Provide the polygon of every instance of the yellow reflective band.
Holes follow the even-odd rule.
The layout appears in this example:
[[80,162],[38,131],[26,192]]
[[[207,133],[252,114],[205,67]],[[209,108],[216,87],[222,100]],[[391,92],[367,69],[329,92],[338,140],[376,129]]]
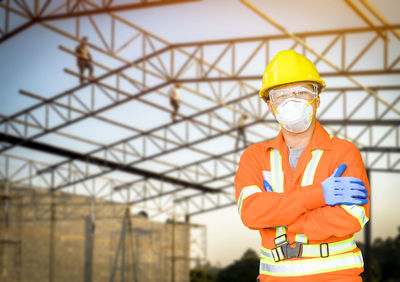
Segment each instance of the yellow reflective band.
[[277,173],[278,171],[279,183],[279,190],[276,190],[280,193],[283,193],[284,191],[284,185],[283,172],[282,161],[282,157],[279,151],[277,149],[275,154],[277,158],[278,168]]
[[[302,246],[302,252],[301,256],[303,257],[316,258],[320,257],[322,251],[322,255],[326,255],[329,251],[329,256],[341,254],[358,248],[353,237],[348,239],[332,243],[323,244],[323,247],[319,244],[312,244],[308,245],[306,244]],[[269,258],[273,258],[273,249],[267,249],[261,246],[261,258],[267,259]]]
[[283,175],[282,163],[282,159],[281,155],[277,149],[271,148],[270,152],[270,156],[271,176],[271,185],[274,192],[276,192],[280,193],[284,192],[283,183],[284,180]]
[[272,250],[272,254],[274,261],[278,261],[283,259],[284,257],[284,255],[281,247],[278,247]]
[[357,246],[354,240],[354,238],[349,238],[349,239],[333,243],[331,243],[327,244],[327,248],[317,244],[313,245],[307,245],[303,246],[303,250],[302,255],[304,257],[317,257],[321,255],[321,251],[323,252],[323,256],[327,255],[329,252],[329,256],[344,253],[357,248]]
[[355,205],[341,205],[342,209],[343,208],[349,213],[353,216],[359,221],[361,228],[367,223],[369,219],[366,215],[365,209],[363,206]]
[[272,258],[261,259],[260,266],[260,274],[283,277],[288,276],[300,276],[323,273],[342,270],[353,268],[363,268],[363,261],[361,251],[355,253],[347,253],[339,255],[330,256],[326,258],[319,258],[300,260],[292,260],[275,262]]
[[282,237],[282,242],[278,242],[281,243],[283,242],[286,241],[286,237],[281,235],[285,235],[286,233],[286,227],[282,226],[278,226],[277,228],[276,226],[276,237],[278,237],[282,236],[281,239]]
[[308,238],[305,234],[299,233],[297,233],[295,237],[295,242],[304,243],[302,244],[307,244],[308,242]]
[[309,163],[308,163],[304,172],[303,175],[301,186],[305,186],[313,184],[315,173],[316,169],[324,151],[325,150],[313,150],[312,153],[312,157]]
[[277,188],[276,190],[277,183],[276,182],[277,180],[275,174],[276,176],[276,171],[277,169],[275,167],[275,149],[273,148],[271,148],[270,153],[270,157],[271,175],[271,185],[273,192],[276,192]]
[[242,204],[245,198],[246,198],[251,195],[255,193],[262,192],[260,188],[258,186],[254,185],[250,186],[248,186],[243,188],[241,192],[237,203],[238,207],[238,211],[240,216],[241,216],[241,212]]
[[[270,151],[270,156],[271,178],[271,186],[274,192],[281,193],[285,192],[284,191],[284,181],[283,172],[282,161],[282,157],[278,149],[271,148]],[[286,228],[282,226],[278,226],[280,227],[276,227],[276,237],[286,234]]]

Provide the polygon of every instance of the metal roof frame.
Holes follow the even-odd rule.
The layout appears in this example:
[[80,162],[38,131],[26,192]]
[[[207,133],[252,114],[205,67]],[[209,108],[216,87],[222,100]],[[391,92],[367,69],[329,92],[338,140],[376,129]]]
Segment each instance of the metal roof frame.
[[[51,134],[55,134],[93,144],[98,144],[99,148],[88,153],[76,152],[64,161],[36,169],[29,179],[12,177],[7,167],[3,172],[3,179],[17,183],[28,183],[37,178],[47,178],[41,174],[45,171],[52,173],[55,182],[47,187],[54,189],[63,189],[86,184],[103,177],[112,171],[126,169],[143,177],[133,181],[110,184],[108,196],[114,194],[124,195],[127,204],[135,204],[148,201],[155,203],[159,198],[168,197],[170,205],[158,210],[159,213],[171,211],[171,204],[179,205],[183,215],[193,215],[234,204],[232,179],[241,148],[215,154],[202,149],[196,145],[222,137],[236,138],[236,119],[244,111],[251,117],[246,129],[254,143],[266,138],[254,128],[259,125],[271,130],[277,129],[271,116],[262,111],[260,103],[256,104],[252,99],[257,90],[253,82],[260,80],[261,75],[245,73],[246,68],[253,62],[259,52],[265,52],[266,62],[271,52],[271,42],[290,39],[288,35],[283,34],[260,37],[240,38],[172,44],[129,22],[115,13],[118,9],[108,11],[107,15],[115,22],[122,22],[137,33],[117,48],[114,36],[106,38],[90,14],[103,12],[104,8],[89,1],[79,11],[69,10],[71,16],[88,17],[103,45],[88,44],[91,49],[108,56],[123,65],[113,69],[95,61],[96,67],[103,70],[103,75],[49,98],[21,90],[21,94],[40,100],[37,104],[0,120],[1,136],[0,158],[5,158],[6,151],[23,146],[34,148],[40,145],[35,139]],[[350,110],[349,104],[349,93],[365,90],[363,85],[327,88],[327,92],[335,95],[326,108],[321,110],[320,121],[332,132],[355,142],[362,153],[368,170],[398,172],[400,147],[398,137],[393,146],[380,145],[399,133],[398,106],[399,98],[388,102],[379,94],[388,91],[398,91],[400,86],[373,85],[368,87],[375,95],[365,95],[363,100]],[[320,55],[325,56],[335,46],[340,46],[341,53],[340,68],[321,72],[321,77],[332,77],[399,74],[399,57],[389,62],[388,34],[400,28],[400,24],[391,25],[387,22],[379,26],[308,32],[295,34],[298,39],[332,36],[329,42],[322,50]],[[214,106],[204,109],[199,108],[188,100],[183,100],[181,104],[191,110],[191,115],[180,114],[177,123],[168,122],[145,131],[104,117],[101,113],[133,100],[142,102],[160,111],[169,113],[170,109],[146,100],[146,96],[156,94],[166,98],[165,88],[177,82],[183,83],[183,90],[211,102]],[[133,136],[107,144],[61,132],[63,128],[90,117],[132,131]],[[382,68],[354,69],[355,65],[366,58],[368,51],[378,41],[383,41],[382,56]],[[351,62],[347,63],[346,44],[353,34],[377,32],[363,47]],[[60,13],[53,16],[45,15],[37,23],[78,43],[80,36],[80,20],[76,21],[74,34],[53,25],[50,21],[65,17]],[[186,149],[204,155],[202,160],[182,165],[170,163],[159,158],[170,153]],[[158,179],[156,186],[150,181],[148,171],[139,168],[141,164],[150,161],[170,167],[160,173],[152,173],[150,178]],[[139,57],[134,59],[124,57],[121,52],[139,40],[144,47]],[[240,65],[235,59],[241,44],[254,44],[253,50]],[[375,109],[384,106],[384,111],[375,110],[370,118],[354,118],[371,100]],[[342,119],[323,118],[336,104],[340,102],[344,113]],[[8,9],[6,13],[29,14],[25,6],[9,7],[1,2],[1,8]],[[127,91],[117,84],[112,85],[105,80],[112,77],[130,84],[135,90]],[[134,139],[140,139],[142,144],[153,144],[152,152],[131,145]],[[88,89],[95,98],[89,102],[83,101],[77,93]],[[364,136],[371,134],[378,127],[384,131],[380,139],[369,138],[366,143]],[[220,47],[217,57],[207,58],[207,47]],[[100,108],[96,108],[96,97],[109,99],[109,104]],[[217,88],[220,84],[234,82],[234,86],[227,93]],[[142,74],[140,78],[133,78],[123,72],[131,68]],[[220,61],[228,56],[231,58],[231,69],[222,68]],[[157,189],[157,185],[169,182],[180,187]],[[355,137],[349,133],[355,125],[363,128]],[[49,153],[55,153],[56,149],[42,143],[42,149]],[[226,110],[232,113],[233,119],[227,119],[218,110]],[[192,193],[183,187],[202,189],[202,193]],[[224,174],[212,171],[211,166],[224,168]],[[194,140],[189,137],[194,130],[202,137]],[[136,194],[138,198],[133,200],[127,197],[128,190]],[[199,89],[200,84],[209,87],[208,94]],[[69,48],[59,46],[62,51],[75,55]],[[85,188],[92,195],[100,195],[99,191]],[[147,196],[140,191],[146,186],[150,192]],[[302,48],[294,40],[291,49]],[[75,71],[65,70],[69,75],[78,76]],[[314,63],[319,64],[322,59],[316,57]],[[56,125],[50,121],[63,120]],[[131,158],[131,162],[124,161],[124,157]],[[179,124],[183,124],[185,129],[178,128]],[[203,192],[218,192],[209,195]],[[387,116],[394,113],[396,118]],[[87,169],[82,171],[82,163]],[[103,167],[96,170],[94,166]]]

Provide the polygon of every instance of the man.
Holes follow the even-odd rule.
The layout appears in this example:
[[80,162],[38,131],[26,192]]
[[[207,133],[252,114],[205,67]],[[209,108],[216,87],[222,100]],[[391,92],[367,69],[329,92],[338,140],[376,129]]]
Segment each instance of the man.
[[172,105],[173,109],[173,111],[171,115],[172,121],[174,122],[176,121],[176,117],[179,107],[179,92],[180,84],[175,84],[174,87],[171,88],[168,93],[170,98],[170,104]]
[[281,130],[275,139],[249,146],[243,153],[235,179],[236,197],[240,216],[245,226],[259,231],[262,241],[260,268],[260,281],[361,281],[359,275],[363,270],[363,258],[353,239],[354,233],[360,231],[369,219],[369,206],[368,202],[369,184],[361,156],[356,146],[348,141],[329,135],[315,118],[316,112],[320,102],[319,94],[325,87],[325,83],[320,77],[314,65],[305,57],[291,50],[285,50],[277,54],[265,69],[260,97],[266,101],[269,109],[281,126]]
[[247,118],[247,114],[242,114],[238,122],[238,134],[235,145],[236,150],[237,150],[239,145],[240,139],[243,139],[243,144],[246,148],[247,144],[247,142],[245,132],[245,123]]
[[80,77],[80,83],[82,84],[84,80],[84,70],[87,68],[89,71],[89,77],[93,79],[93,67],[91,62],[92,60],[87,44],[89,39],[85,36],[81,38],[81,43],[76,47],[75,51],[77,54],[77,64],[79,69]]

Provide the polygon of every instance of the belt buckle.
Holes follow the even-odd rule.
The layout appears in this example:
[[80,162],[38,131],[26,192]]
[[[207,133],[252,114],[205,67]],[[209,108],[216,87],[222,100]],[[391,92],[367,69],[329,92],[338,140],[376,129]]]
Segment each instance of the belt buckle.
[[303,244],[298,242],[295,242],[295,246],[293,247],[292,247],[288,244],[282,247],[285,258],[283,259],[288,259],[296,257],[301,257],[303,248],[302,247]]

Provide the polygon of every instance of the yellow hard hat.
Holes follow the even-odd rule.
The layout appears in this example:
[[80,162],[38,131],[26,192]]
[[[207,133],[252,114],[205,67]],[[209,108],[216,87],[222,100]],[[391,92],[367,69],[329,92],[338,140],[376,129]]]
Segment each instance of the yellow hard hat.
[[268,98],[268,91],[277,86],[295,82],[314,82],[318,84],[320,92],[326,88],[325,82],[321,79],[317,70],[313,63],[306,57],[292,50],[285,50],[278,53],[268,65],[265,70],[262,80],[262,88],[259,92],[259,96],[262,98]]

